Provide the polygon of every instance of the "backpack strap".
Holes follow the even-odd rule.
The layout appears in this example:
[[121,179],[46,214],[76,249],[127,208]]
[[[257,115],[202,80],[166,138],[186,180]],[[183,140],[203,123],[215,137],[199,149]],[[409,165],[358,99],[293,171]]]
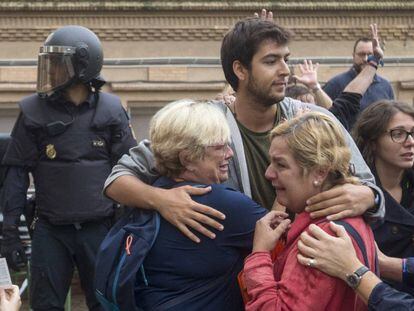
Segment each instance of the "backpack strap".
[[339,220],[334,222],[339,225],[342,225],[345,229],[353,238],[356,242],[359,248],[362,253],[364,260],[364,264],[369,268],[370,268],[366,248],[362,238],[352,225],[344,221]]
[[[366,248],[362,238],[352,225],[345,221],[339,220],[333,222],[339,225],[342,225],[345,229],[353,238],[356,242],[363,255],[364,261],[365,266],[372,270],[370,267]],[[375,249],[374,256],[375,266],[373,271],[378,277],[379,275],[379,264],[378,259],[377,252]]]

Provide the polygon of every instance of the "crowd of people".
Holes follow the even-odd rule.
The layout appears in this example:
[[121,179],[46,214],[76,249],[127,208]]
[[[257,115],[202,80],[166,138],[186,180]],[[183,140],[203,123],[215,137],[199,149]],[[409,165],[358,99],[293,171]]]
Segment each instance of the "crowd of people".
[[[353,52],[353,66],[349,71],[331,79],[322,89],[317,78],[317,64],[305,60],[294,76],[288,65],[292,32],[274,23],[272,13],[262,10],[261,15],[238,21],[223,38],[220,54],[224,74],[229,86],[217,99],[208,101],[180,100],[167,105],[156,113],[150,124],[149,139],[136,144],[126,113],[117,97],[99,91],[105,82],[100,74],[103,60],[102,47],[95,33],[81,26],[63,26],[47,38],[39,53],[37,93],[21,100],[21,112],[11,135],[11,141],[2,162],[8,169],[2,190],[3,234],[1,252],[13,270],[23,269],[27,261],[18,233],[19,218],[24,211],[30,172],[36,189],[36,208],[31,225],[33,232],[30,272],[31,278],[30,294],[32,310],[63,310],[75,266],[78,271],[89,310],[104,310],[95,293],[94,277],[101,272],[94,268],[100,245],[113,224],[120,203],[137,211],[151,211],[160,216],[156,236],[134,281],[133,305],[142,310],[414,310],[414,250],[412,244],[414,220],[414,109],[411,105],[395,101],[390,83],[376,74],[384,59],[376,24],[370,26],[371,38],[357,39]],[[0,307],[16,311],[21,304],[14,288],[0,291]],[[130,251],[131,239],[127,239],[126,254]]]

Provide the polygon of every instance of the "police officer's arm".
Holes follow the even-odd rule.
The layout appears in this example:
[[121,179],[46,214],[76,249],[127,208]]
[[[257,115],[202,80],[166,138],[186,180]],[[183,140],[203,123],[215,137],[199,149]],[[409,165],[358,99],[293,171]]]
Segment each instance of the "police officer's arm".
[[24,115],[20,114],[15,124],[11,135],[11,139],[6,152],[1,163],[7,168],[7,175],[3,187],[2,200],[4,223],[6,226],[14,226],[18,225],[20,216],[23,212],[26,201],[27,190],[29,186],[29,168],[34,166],[38,156],[34,135],[26,128]]
[[8,168],[6,178],[3,187],[2,201],[4,222],[2,233],[3,233],[3,241],[1,251],[6,258],[11,268],[17,270],[25,265],[26,261],[23,245],[20,240],[18,227],[20,216],[23,212],[26,201],[26,196],[29,183],[29,169],[34,166],[38,156],[37,148],[33,134],[26,128],[24,116],[20,114],[16,122],[11,135],[11,139],[2,163]]
[[216,210],[204,205],[194,202],[189,195],[200,195],[210,191],[210,188],[195,188],[190,186],[186,186],[167,190],[150,186],[156,179],[158,175],[155,169],[153,156],[148,141],[142,141],[138,146],[131,149],[128,155],[124,155],[113,169],[104,186],[104,193],[113,200],[125,205],[157,210],[165,219],[175,226],[190,239],[196,242],[200,241],[198,237],[189,230],[192,229],[201,233],[209,237],[214,238],[214,234],[209,230],[204,227],[204,224],[212,227],[218,230],[222,230],[222,225],[212,218],[224,219],[224,215]]
[[16,271],[19,271],[26,266],[27,259],[26,257],[24,248],[20,238],[18,226],[20,222],[20,217],[23,213],[26,202],[26,195],[29,183],[28,171],[24,167],[13,166],[8,168],[6,178],[3,185],[2,194],[0,205],[3,209],[3,225],[2,230],[3,240],[1,246],[1,253],[6,259],[10,268]]
[[27,190],[29,186],[29,179],[28,170],[25,168],[16,166],[8,167],[6,178],[3,185],[1,200],[1,205],[3,209],[3,226],[6,227],[12,226],[16,228],[19,224],[19,220],[24,211],[24,207],[26,203],[26,198]]

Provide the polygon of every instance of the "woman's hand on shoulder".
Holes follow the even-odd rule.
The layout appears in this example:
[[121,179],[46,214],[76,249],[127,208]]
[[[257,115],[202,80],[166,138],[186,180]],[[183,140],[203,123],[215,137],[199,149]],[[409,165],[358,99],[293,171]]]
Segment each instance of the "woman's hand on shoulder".
[[297,257],[300,264],[307,266],[311,268],[315,268],[331,276],[340,278],[344,281],[347,274],[353,273],[358,268],[362,265],[358,259],[351,240],[343,226],[330,222],[327,230],[332,231],[335,236],[333,236],[326,232],[321,228],[314,224],[312,224],[308,227],[308,231],[302,233],[298,242],[298,253]]
[[269,251],[273,250],[273,249],[280,238],[286,231],[290,225],[290,219],[287,219],[288,215],[287,213],[280,211],[271,211],[255,223],[256,224],[253,245],[253,252],[265,251]]

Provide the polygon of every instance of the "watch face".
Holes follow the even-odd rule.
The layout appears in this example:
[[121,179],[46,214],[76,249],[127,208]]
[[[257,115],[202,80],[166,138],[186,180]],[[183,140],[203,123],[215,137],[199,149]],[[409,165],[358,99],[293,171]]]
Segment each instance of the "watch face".
[[349,286],[353,287],[351,288],[356,288],[359,284],[361,278],[359,277],[355,274],[352,274],[347,276],[346,280]]

